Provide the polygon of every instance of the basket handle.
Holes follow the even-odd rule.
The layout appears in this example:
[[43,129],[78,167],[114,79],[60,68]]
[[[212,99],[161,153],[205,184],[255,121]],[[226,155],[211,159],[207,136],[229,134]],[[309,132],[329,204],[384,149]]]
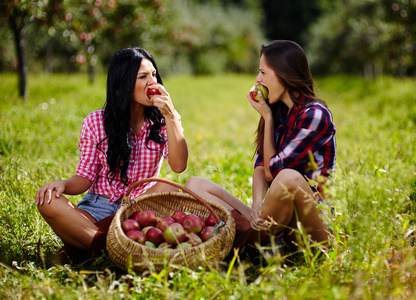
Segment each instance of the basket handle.
[[199,196],[187,188],[179,184],[172,181],[166,179],[160,178],[150,177],[152,178],[146,178],[138,181],[132,184],[128,189],[124,197],[125,200],[128,201],[130,193],[135,187],[146,182],[157,181],[165,183],[171,185],[180,189],[184,191],[192,196],[203,204],[210,212],[214,217],[216,221],[217,225],[221,223],[221,221],[209,203],[208,203],[203,199]]

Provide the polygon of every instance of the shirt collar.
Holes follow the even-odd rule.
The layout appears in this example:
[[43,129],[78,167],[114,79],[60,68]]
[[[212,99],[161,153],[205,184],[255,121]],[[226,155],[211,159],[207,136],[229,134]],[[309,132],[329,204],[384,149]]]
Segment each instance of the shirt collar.
[[[308,102],[309,99],[304,96],[305,95],[300,94],[298,98],[298,102],[300,103],[294,103],[294,104],[291,109],[287,115],[281,115],[281,124],[285,126],[290,128],[295,122],[297,116],[299,112],[306,102]],[[285,113],[284,111],[283,114]]]

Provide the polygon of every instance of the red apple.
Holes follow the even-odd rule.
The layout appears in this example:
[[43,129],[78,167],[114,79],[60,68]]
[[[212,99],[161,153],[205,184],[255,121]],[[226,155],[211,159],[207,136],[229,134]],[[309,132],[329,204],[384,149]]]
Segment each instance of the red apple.
[[146,238],[142,232],[138,230],[131,230],[126,233],[126,236],[134,241],[144,245],[146,241]]
[[148,226],[146,227],[141,229],[141,231],[145,236],[146,234],[149,229],[155,227],[153,226]]
[[203,228],[203,224],[205,225],[204,221],[194,214],[191,214],[187,215],[182,219],[181,224],[186,231],[188,232],[192,232],[198,234],[200,233]]
[[171,244],[175,245],[182,242],[186,239],[186,232],[182,225],[178,223],[171,223],[166,229],[163,235],[166,241]]
[[170,216],[176,223],[180,223],[183,218],[186,214],[184,212],[180,211],[174,211]]
[[202,243],[202,239],[195,233],[189,233],[187,234],[187,238],[186,242],[190,243],[192,246],[196,246]]
[[130,219],[125,219],[121,224],[121,226],[123,230],[125,233],[132,230],[140,230],[140,226],[139,224],[136,220]]
[[200,234],[199,236],[203,242],[204,242],[210,239],[213,231],[214,229],[214,227],[212,226],[207,226]]
[[255,84],[257,85],[253,85],[250,90],[250,96],[252,100],[257,102],[259,101],[258,94],[259,89],[262,93],[263,99],[266,100],[268,99],[268,91],[266,87],[260,84]]
[[141,211],[137,211],[133,213],[130,217],[130,219],[132,219],[138,221],[138,218],[141,213]]
[[146,93],[148,98],[149,98],[153,95],[159,95],[161,94],[159,90],[151,87],[153,85],[158,85],[158,83],[154,83],[150,84],[148,88]]
[[167,226],[173,223],[175,223],[174,219],[170,217],[163,217],[157,221],[156,226],[158,228],[163,232],[164,232]]
[[146,240],[150,241],[151,242],[157,246],[158,245],[164,241],[163,232],[159,229],[155,227],[151,227],[146,233]]
[[179,244],[176,246],[176,249],[185,249],[190,248],[193,246],[189,243],[187,242],[183,242]]
[[216,225],[216,221],[214,215],[212,215],[212,214],[208,216],[205,221],[206,226],[214,226]]
[[149,226],[155,226],[158,219],[158,218],[155,212],[150,210],[145,210],[147,211],[143,211],[138,217],[138,221],[142,229],[143,228]]

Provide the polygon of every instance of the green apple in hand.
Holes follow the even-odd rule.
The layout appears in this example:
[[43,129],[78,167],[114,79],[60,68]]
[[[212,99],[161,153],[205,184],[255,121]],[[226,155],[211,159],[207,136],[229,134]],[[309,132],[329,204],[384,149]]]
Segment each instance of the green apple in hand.
[[258,91],[261,91],[263,96],[264,100],[267,100],[268,98],[268,91],[266,87],[260,84],[256,84],[252,86],[250,90],[250,96],[252,100],[257,102],[259,101],[258,96]]

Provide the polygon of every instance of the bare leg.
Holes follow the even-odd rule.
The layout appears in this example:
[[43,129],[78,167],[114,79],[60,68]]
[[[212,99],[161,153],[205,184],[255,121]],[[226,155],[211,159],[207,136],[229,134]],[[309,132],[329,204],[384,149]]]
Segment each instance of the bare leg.
[[98,229],[98,227],[94,225],[95,220],[90,214],[85,211],[78,208],[64,196],[57,198],[53,196],[52,200],[49,204],[45,203],[37,206],[39,211],[48,224],[50,225],[55,232],[62,240],[64,242],[74,247],[81,249],[88,249]]
[[270,216],[278,225],[272,226],[271,231],[275,235],[279,233],[287,226],[296,229],[297,221],[301,222],[307,233],[311,235],[312,240],[319,242],[324,242],[328,240],[328,234],[326,230],[327,226],[322,219],[320,210],[317,208],[317,204],[312,190],[301,174],[295,170],[291,169],[284,169],[275,177],[265,198],[261,215],[261,217],[266,219]]
[[222,205],[230,211],[234,209],[238,210],[242,215],[242,216],[248,220],[250,219],[251,212],[251,208],[235,197],[218,185],[206,179],[199,177],[191,177],[185,185],[186,187],[204,199],[210,200],[215,203]]

